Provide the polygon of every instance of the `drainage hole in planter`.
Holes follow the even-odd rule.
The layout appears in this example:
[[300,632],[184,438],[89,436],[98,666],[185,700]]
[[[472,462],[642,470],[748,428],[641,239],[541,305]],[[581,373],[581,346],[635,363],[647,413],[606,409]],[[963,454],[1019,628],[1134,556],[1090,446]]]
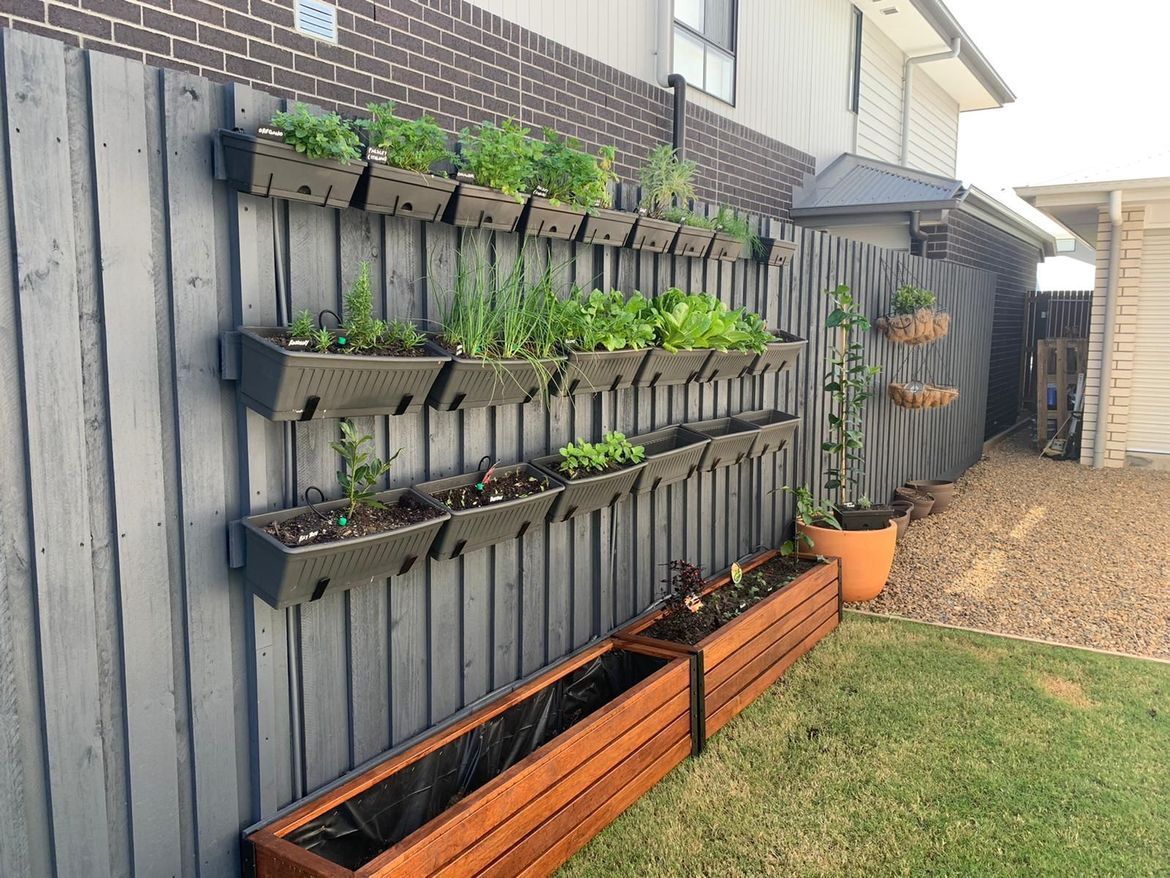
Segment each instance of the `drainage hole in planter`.
[[409,212],[409,211],[413,211],[413,204],[409,202],[404,202],[401,207],[401,210]]
[[486,224],[494,224],[494,217],[490,215],[485,215],[483,222]]
[[301,185],[297,190],[299,194],[308,195],[312,195],[311,188],[305,185]]

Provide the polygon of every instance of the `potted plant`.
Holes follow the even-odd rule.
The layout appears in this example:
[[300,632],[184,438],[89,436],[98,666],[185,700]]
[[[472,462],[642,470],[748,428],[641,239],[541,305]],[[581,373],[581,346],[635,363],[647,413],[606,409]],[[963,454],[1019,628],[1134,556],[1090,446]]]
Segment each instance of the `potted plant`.
[[688,208],[678,205],[666,209],[663,213],[663,218],[671,222],[679,223],[680,227],[670,251],[674,255],[704,258],[710,250],[716,234],[715,219],[695,213]]
[[435,165],[450,163],[455,158],[448,148],[446,134],[428,114],[413,120],[396,115],[394,101],[368,104],[369,118],[356,120],[353,125],[366,133],[366,154],[367,166],[353,195],[352,204],[358,208],[382,214],[404,216],[426,221],[434,221],[441,218],[456,186],[454,181],[433,172]]
[[757,458],[769,453],[775,453],[783,450],[792,439],[801,421],[797,416],[776,410],[763,409],[738,413],[734,419],[754,426],[758,430],[757,439],[748,453],[748,458]]
[[529,131],[510,119],[498,125],[485,121],[475,130],[464,128],[460,135],[455,162],[458,168],[459,188],[449,203],[445,219],[455,225],[511,232],[517,229],[528,195],[523,191],[532,177],[538,153],[539,146],[528,137]]
[[699,470],[703,472],[712,472],[720,468],[736,465],[752,456],[751,452],[760,434],[759,428],[754,424],[732,417],[725,417],[687,423],[687,429],[706,437],[711,440],[705,447],[699,462]]
[[710,252],[710,257],[718,260],[733,262],[737,261],[745,251],[749,254],[753,253],[761,247],[760,239],[752,230],[748,221],[744,218],[737,215],[727,206],[720,206],[714,218],[715,235]]
[[525,216],[524,225],[525,234],[569,240],[576,239],[586,216],[601,207],[608,207],[613,203],[607,185],[618,178],[612,167],[616,152],[613,146],[602,147],[597,158],[584,152],[579,141],[571,138],[563,138],[546,127],[543,142],[539,144],[528,188],[532,193]]
[[843,592],[847,601],[872,600],[884,587],[893,559],[897,527],[888,520],[892,511],[888,506],[878,508],[885,514],[885,526],[879,529],[852,530],[854,523],[864,526],[874,517],[876,510],[860,506],[864,441],[862,412],[865,402],[871,395],[870,386],[881,368],[865,364],[863,344],[855,336],[870,329],[870,325],[847,286],[841,285],[827,292],[833,306],[825,325],[837,334],[837,343],[831,354],[823,388],[829,399],[827,437],[821,448],[827,459],[825,489],[836,494],[837,518],[842,528],[826,527],[823,520],[817,523],[797,521],[798,532],[809,539],[816,553],[841,558]]
[[715,350],[704,365],[698,378],[702,382],[738,378],[752,372],[754,366],[763,355],[775,355],[768,347],[777,340],[773,331],[768,329],[760,316],[745,309],[739,309],[733,312],[735,320],[731,327],[713,341]]
[[696,433],[681,425],[674,425],[631,437],[630,442],[644,447],[645,463],[634,485],[633,494],[647,493],[687,479],[696,472],[705,447],[711,440],[707,437]]
[[675,149],[664,144],[651,151],[639,173],[641,192],[640,213],[630,238],[630,247],[660,253],[670,248],[680,228],[680,223],[666,219],[666,213],[677,204],[688,205],[694,196],[693,179],[697,166],[694,161],[680,160]]
[[364,166],[360,162],[360,140],[352,125],[333,112],[314,116],[304,104],[296,103],[292,110],[275,113],[268,125],[259,126],[256,137],[237,130],[219,129],[218,137],[222,174],[233,189],[254,195],[279,197],[337,208],[347,207]]
[[655,331],[645,298],[637,291],[627,300],[620,291],[612,290],[606,293],[594,289],[587,297],[576,287],[561,307],[561,322],[567,361],[558,378],[558,391],[565,395],[603,390],[615,390],[631,386],[646,355],[647,349],[655,340]]
[[671,561],[670,592],[663,604],[616,632],[615,638],[625,643],[673,650],[680,655],[695,654],[699,659],[699,683],[704,737],[710,737],[780,677],[790,665],[836,627],[842,615],[838,562],[799,558],[770,549],[704,582],[700,568],[683,560]]
[[929,343],[948,335],[950,315],[935,311],[936,295],[931,291],[907,284],[902,286],[896,291],[892,305],[892,314],[879,318],[877,322],[878,329],[893,342],[912,345]]
[[692,657],[608,639],[591,644],[520,685],[499,694],[453,723],[443,724],[404,750],[395,751],[315,794],[246,837],[259,875],[408,878],[445,874],[548,875],[700,745],[697,723],[692,723]]
[[598,444],[579,439],[560,448],[558,454],[532,460],[533,466],[564,486],[565,490],[558,494],[549,512],[549,520],[564,521],[581,514],[588,514],[612,505],[630,492],[639,473],[645,464],[645,447],[631,443],[621,432],[608,432]]
[[705,294],[688,294],[677,288],[671,288],[647,302],[646,315],[654,326],[656,346],[649,351],[635,380],[635,386],[647,387],[666,386],[689,383],[700,376],[713,348],[723,344],[723,339],[734,330],[738,315],[715,297]]
[[240,360],[239,394],[245,405],[272,420],[308,420],[314,418],[410,413],[420,410],[435,380],[451,357],[406,321],[383,321],[373,316],[368,263],[363,263],[358,276],[345,298],[344,319],[335,331],[315,323],[310,312],[302,311],[288,328],[239,326]]
[[765,264],[779,268],[789,263],[794,256],[798,246],[797,242],[789,241],[779,238],[761,237],[752,252],[753,257]]
[[919,381],[893,382],[887,385],[887,394],[897,407],[913,410],[947,407],[958,398],[960,393],[959,388],[951,386],[945,386]]
[[376,486],[390,470],[401,449],[385,462],[372,455],[372,437],[360,435],[348,420],[340,422],[341,439],[331,444],[344,463],[338,478],[344,496],[338,500],[313,504],[308,500],[312,487],[305,492],[307,506],[243,518],[246,551],[245,578],[254,591],[277,609],[320,598],[324,593],[353,587],[358,581],[406,573],[427,552],[440,528],[450,516],[440,504],[410,487],[378,492]]

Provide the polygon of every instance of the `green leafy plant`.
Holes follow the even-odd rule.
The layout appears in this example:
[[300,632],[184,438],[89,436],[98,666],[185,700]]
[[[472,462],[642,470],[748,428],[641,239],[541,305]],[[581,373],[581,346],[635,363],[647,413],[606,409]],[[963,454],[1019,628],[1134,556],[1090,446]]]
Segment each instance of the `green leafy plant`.
[[475,130],[464,128],[459,135],[460,151],[456,158],[456,164],[473,175],[477,184],[496,189],[518,200],[523,200],[521,193],[533,178],[537,159],[540,153],[540,145],[528,137],[530,130],[509,119],[498,125],[485,121]]
[[766,349],[767,344],[776,341],[777,337],[767,326],[763,318],[754,312],[744,310],[740,314],[735,330],[743,336],[734,342],[730,347],[736,350],[751,350],[762,354]]
[[347,340],[347,346],[355,352],[370,350],[378,346],[387,328],[385,321],[374,317],[369,262],[361,262],[358,276],[345,297],[342,331]]
[[664,218],[665,212],[677,203],[685,208],[694,197],[694,177],[698,164],[689,160],[680,160],[675,149],[665,144],[651,150],[638,174],[643,194],[641,206],[650,217]]
[[426,336],[412,323],[402,320],[392,320],[386,323],[386,327],[382,337],[382,343],[387,346],[410,350],[422,346],[426,340]]
[[910,285],[904,285],[897,290],[892,303],[893,314],[912,314],[923,308],[933,308],[936,302],[936,297],[933,292]]
[[428,173],[436,163],[452,160],[454,156],[447,146],[447,135],[428,114],[416,119],[405,119],[395,114],[396,105],[392,100],[381,104],[371,103],[366,106],[371,118],[356,120],[353,124],[367,132],[370,145],[385,150],[388,164],[395,167],[420,173]]
[[676,205],[665,209],[662,213],[661,219],[701,229],[716,229],[716,222],[714,218],[695,213],[687,208]]
[[348,502],[345,514],[339,518],[338,524],[344,527],[351,521],[359,506],[381,509],[386,506],[375,498],[377,484],[389,471],[403,449],[399,448],[392,457],[383,462],[372,455],[373,438],[368,435],[360,435],[349,420],[341,420],[340,425],[341,439],[331,443],[331,447],[343,460],[343,469],[337,472],[337,478]]
[[603,472],[614,466],[625,466],[640,462],[645,458],[644,446],[631,444],[624,434],[615,431],[607,433],[599,443],[592,443],[582,440],[571,442],[559,449],[562,460],[559,466],[559,470],[572,478],[592,472]]
[[332,331],[326,328],[322,327],[311,332],[311,338],[315,351],[319,353],[328,353],[335,341]]
[[746,250],[753,253],[758,252],[762,246],[760,239],[755,233],[746,219],[737,215],[728,206],[720,206],[714,218],[715,227],[731,237],[741,242]]
[[[795,489],[785,486],[782,491],[793,496],[795,501],[795,521],[797,525],[828,527],[840,530],[841,527],[836,517],[836,509],[832,503],[818,504],[807,486],[802,486]],[[786,556],[795,554],[803,548],[811,549],[813,545],[812,537],[796,528],[793,539],[786,540],[781,547],[781,554]]]
[[289,336],[294,339],[311,339],[315,331],[314,322],[311,313],[307,310],[303,310],[298,313],[289,327]]
[[716,297],[706,293],[688,294],[677,288],[671,288],[649,301],[649,312],[654,323],[658,345],[669,351],[701,349],[713,349],[721,351],[754,349],[762,352],[767,341],[756,330],[741,323],[744,313],[741,309],[731,310]]
[[613,146],[601,147],[597,159],[584,151],[580,142],[573,138],[564,138],[546,127],[543,142],[539,144],[528,188],[533,191],[542,190],[553,204],[564,203],[579,210],[592,211],[596,206],[611,207],[612,199],[607,184],[619,180],[612,167],[617,152]]
[[330,159],[346,164],[360,158],[360,139],[351,124],[334,112],[314,116],[305,104],[296,103],[292,110],[274,113],[270,125],[284,133],[284,141],[311,159]]
[[653,343],[655,335],[654,326],[647,313],[647,302],[641,294],[636,292],[627,301],[620,291],[612,290],[607,293],[596,290],[586,295],[576,287],[562,305],[562,321],[566,342],[581,351],[642,349]]

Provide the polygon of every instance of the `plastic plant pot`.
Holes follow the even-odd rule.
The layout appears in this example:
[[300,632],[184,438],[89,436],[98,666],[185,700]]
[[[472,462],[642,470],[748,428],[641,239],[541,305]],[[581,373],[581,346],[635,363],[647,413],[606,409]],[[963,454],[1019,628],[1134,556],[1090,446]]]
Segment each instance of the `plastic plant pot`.
[[741,377],[748,373],[759,356],[758,352],[749,350],[747,351],[713,351],[704,366],[697,380],[704,383],[719,380],[729,380]]
[[795,335],[779,330],[774,330],[777,341],[768,343],[764,352],[759,355],[749,369],[747,374],[758,375],[776,373],[792,367],[807,346],[807,341]]
[[914,504],[911,513],[911,521],[917,521],[928,516],[931,512],[935,503],[933,495],[915,488],[900,487],[894,490],[895,500],[905,500]]
[[710,251],[710,257],[721,261],[734,262],[740,258],[743,252],[744,246],[742,241],[721,231],[716,231]]
[[668,427],[637,436],[628,437],[631,445],[642,445],[645,449],[645,465],[640,472],[633,489],[634,494],[648,493],[686,479],[696,472],[709,438],[694,432],[681,425],[673,425]]
[[736,414],[732,419],[757,427],[760,433],[748,456],[755,458],[780,451],[790,443],[799,425],[799,417],[776,410],[757,410]]
[[483,360],[474,358],[452,357],[432,386],[427,398],[428,405],[441,410],[454,411],[468,408],[526,403],[544,393],[548,382],[561,368],[564,358],[557,357],[532,361],[524,359]]
[[352,205],[357,208],[385,215],[407,217],[430,222],[441,219],[457,186],[454,180],[430,174],[420,173],[369,161],[353,195]]
[[573,478],[560,471],[561,455],[555,454],[532,460],[532,465],[549,476],[551,480],[563,485],[565,490],[556,496],[547,516],[550,521],[563,521],[581,515],[585,515],[612,505],[630,493],[639,474],[645,465],[644,461],[607,472],[583,475]]
[[776,267],[782,267],[792,259],[798,247],[796,242],[779,239],[761,238],[761,251],[763,255],[763,260],[765,264]]
[[637,214],[618,210],[598,208],[586,215],[580,227],[579,240],[587,244],[610,246],[623,246],[628,240],[638,218]]
[[868,508],[864,508],[851,504],[838,506],[836,518],[845,531],[872,530],[884,529],[893,516],[894,509],[890,506],[875,506]]
[[647,349],[627,350],[611,351],[570,351],[567,355],[567,361],[557,377],[557,394],[568,395],[616,390],[631,387],[647,354]]
[[499,231],[512,232],[517,230],[527,199],[524,195],[519,200],[502,192],[486,187],[461,182],[449,202],[444,217],[445,221],[460,227],[481,228]]
[[715,234],[714,229],[706,229],[690,226],[682,225],[670,251],[673,255],[701,258],[705,257],[711,248]]
[[936,514],[945,511],[952,502],[955,486],[954,481],[938,480],[911,480],[906,482],[906,486],[929,494],[934,497],[934,503],[931,509],[931,514]]
[[566,204],[555,204],[545,197],[533,196],[529,202],[523,225],[525,235],[567,240],[575,240],[585,216],[584,211],[572,207]]
[[348,207],[358,181],[366,166],[364,162],[357,161],[347,164],[328,159],[310,159],[290,145],[277,140],[256,137],[239,131],[220,129],[218,133],[223,163],[222,168],[228,184],[235,190],[258,196],[276,197],[336,208]]
[[684,384],[697,380],[712,352],[708,350],[681,350],[673,353],[661,348],[650,348],[634,381],[635,387],[658,387]]
[[666,252],[672,245],[677,234],[681,228],[680,224],[643,216],[639,216],[633,228],[629,241],[629,246],[633,249],[659,253]]
[[725,417],[699,422],[690,422],[686,425],[687,429],[710,439],[709,443],[705,448],[699,462],[699,471],[704,472],[713,471],[719,468],[736,465],[749,458],[760,433],[759,427],[731,417]]

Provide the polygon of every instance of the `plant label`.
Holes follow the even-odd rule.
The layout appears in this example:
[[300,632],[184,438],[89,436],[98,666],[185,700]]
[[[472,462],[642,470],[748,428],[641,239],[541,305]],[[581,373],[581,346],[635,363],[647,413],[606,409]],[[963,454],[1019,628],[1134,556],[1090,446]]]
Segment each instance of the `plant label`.
[[308,348],[310,341],[309,339],[289,339],[286,345],[290,348]]
[[268,126],[258,126],[257,133],[257,137],[264,139],[272,140],[280,142],[285,142],[285,137],[284,132],[278,129]]
[[365,157],[367,161],[383,165],[388,164],[388,156],[386,150],[376,147],[369,146],[366,149]]
[[684,604],[689,611],[696,614],[704,605],[700,597],[696,594],[689,594],[684,599]]
[[471,184],[475,184],[475,179],[474,174],[469,171],[461,170],[456,173],[456,177],[459,181]]
[[736,562],[731,565],[730,572],[731,581],[737,585],[742,581],[743,575],[742,567]]
[[548,197],[548,191],[546,187],[541,186],[537,186],[533,188],[532,194],[538,197]]

